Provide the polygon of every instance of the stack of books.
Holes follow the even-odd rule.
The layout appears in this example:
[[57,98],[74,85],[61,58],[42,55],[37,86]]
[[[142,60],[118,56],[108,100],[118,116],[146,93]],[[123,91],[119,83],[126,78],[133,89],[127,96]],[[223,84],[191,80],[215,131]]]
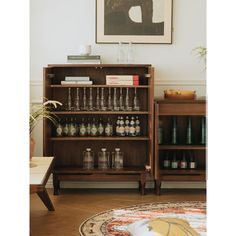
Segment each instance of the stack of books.
[[83,55],[85,56],[79,55],[68,55],[67,58],[67,63],[85,64],[101,64],[101,59],[100,55]]
[[106,85],[132,85],[136,86],[139,85],[139,75],[106,75]]
[[61,81],[61,85],[92,85],[93,83],[93,81],[89,79],[91,78],[88,76],[66,76],[64,81]]

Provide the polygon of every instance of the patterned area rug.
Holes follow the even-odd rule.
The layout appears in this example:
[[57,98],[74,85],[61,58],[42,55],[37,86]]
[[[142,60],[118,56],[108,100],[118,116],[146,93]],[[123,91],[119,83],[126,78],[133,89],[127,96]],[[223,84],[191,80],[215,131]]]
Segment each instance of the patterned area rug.
[[109,210],[95,215],[83,222],[80,227],[80,234],[83,236],[156,236],[206,236],[206,206],[205,202],[174,202],[156,203],[150,203],[137,205],[116,209]]

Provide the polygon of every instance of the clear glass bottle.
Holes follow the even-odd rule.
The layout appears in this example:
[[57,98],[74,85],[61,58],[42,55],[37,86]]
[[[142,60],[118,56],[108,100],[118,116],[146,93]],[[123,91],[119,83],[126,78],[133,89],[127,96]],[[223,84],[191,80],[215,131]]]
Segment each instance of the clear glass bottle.
[[85,123],[84,118],[82,118],[79,128],[79,136],[83,136],[82,137],[87,135]]
[[68,136],[76,136],[76,129],[73,118],[71,118],[71,120],[69,124]]
[[125,136],[129,136],[130,124],[129,118],[130,117],[126,116],[125,121]]
[[119,130],[119,135],[121,136],[125,136],[125,127],[124,120],[123,116],[120,117]]
[[86,169],[94,169],[94,152],[90,149],[92,148],[86,148],[86,149],[83,153],[83,168]]
[[69,130],[69,126],[67,118],[66,117],[65,122],[63,126],[63,134],[64,136],[68,136]]
[[104,88],[101,88],[101,93],[100,104],[101,102],[100,107],[102,111],[106,111],[107,110],[105,97]]
[[117,98],[117,88],[114,88],[113,101],[113,107],[114,111],[119,111],[119,106]]
[[108,91],[108,101],[107,110],[111,110],[109,111],[113,110],[112,102],[111,89],[109,86]]
[[111,122],[110,118],[108,118],[105,128],[105,136],[112,136],[113,134],[113,126]]
[[120,116],[118,116],[116,123],[116,135],[119,136],[120,136]]
[[87,136],[91,136],[91,125],[90,118],[87,119],[86,132]]
[[71,88],[68,88],[68,93],[67,98],[66,109],[67,111],[71,111],[72,109],[72,103],[71,92]]
[[133,116],[132,116],[130,121],[129,132],[129,136],[133,136],[132,137],[136,136],[135,129],[135,120]]
[[133,105],[133,110],[135,111],[139,111],[140,109],[140,104],[139,99],[137,95],[137,88],[134,88],[134,92]]
[[75,103],[75,110],[78,111],[80,110],[80,99],[79,88],[76,88],[76,92]]
[[120,63],[124,63],[125,61],[125,55],[124,44],[121,42],[118,43],[117,56],[117,62]]
[[98,152],[98,169],[108,169],[110,165],[109,162],[109,152],[107,152],[106,148],[101,148],[101,150],[102,151]]
[[135,132],[136,136],[140,136],[141,134],[141,130],[140,121],[138,116],[136,116],[135,125]]
[[56,136],[59,137],[63,136],[63,127],[61,123],[61,120],[59,120],[56,126]]
[[130,88],[126,88],[125,104],[125,110],[128,111],[132,111],[132,106],[130,104],[129,89]]
[[192,121],[191,117],[188,117],[187,127],[186,132],[186,144],[192,144]]
[[88,110],[87,101],[86,87],[84,87],[83,90],[83,101],[82,110],[87,111]]
[[89,97],[88,106],[88,110],[92,111],[93,109],[93,93],[92,88],[89,88]]
[[96,110],[100,110],[100,101],[99,88],[97,88],[96,95],[96,103],[95,108]]
[[104,136],[104,125],[102,119],[103,118],[100,118],[98,124],[98,129],[97,127],[98,132],[98,136]]
[[94,117],[91,125],[91,136],[98,136],[98,128],[97,123],[95,118]]
[[134,48],[132,43],[131,40],[128,44],[127,53],[127,63],[131,63],[130,64],[134,63]]
[[120,169],[123,168],[124,157],[124,153],[120,151],[120,148],[115,148],[115,152],[112,152],[112,168],[116,169]]
[[124,100],[122,88],[120,88],[119,104],[119,110],[124,111],[125,109],[124,104]]

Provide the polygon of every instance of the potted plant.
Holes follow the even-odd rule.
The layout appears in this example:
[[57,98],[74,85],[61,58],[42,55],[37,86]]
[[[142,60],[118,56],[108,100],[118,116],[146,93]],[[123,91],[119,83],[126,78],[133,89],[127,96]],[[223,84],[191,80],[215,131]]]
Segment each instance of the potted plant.
[[202,46],[200,46],[195,48],[194,47],[193,51],[197,57],[201,60],[203,60],[203,61],[205,65],[205,70],[206,68],[207,52],[207,48]]
[[29,127],[30,141],[30,160],[32,158],[35,146],[35,141],[31,135],[32,135],[32,132],[39,121],[45,118],[50,120],[51,121],[55,124],[57,123],[56,115],[54,114],[52,110],[55,108],[57,108],[57,105],[63,105],[59,102],[54,100],[49,100],[41,104],[31,104],[30,107]]

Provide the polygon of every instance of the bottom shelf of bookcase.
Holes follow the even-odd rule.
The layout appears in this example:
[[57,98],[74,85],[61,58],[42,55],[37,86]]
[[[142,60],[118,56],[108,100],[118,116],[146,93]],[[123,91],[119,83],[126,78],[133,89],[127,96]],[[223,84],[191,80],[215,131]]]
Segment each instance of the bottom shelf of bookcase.
[[139,182],[139,189],[141,194],[144,195],[145,193],[146,176],[148,172],[144,167],[140,168],[139,167],[135,168],[130,168],[128,167],[120,169],[113,169],[101,170],[97,169],[87,170],[81,168],[69,167],[59,167],[54,169],[53,173],[53,177],[54,195],[58,195],[60,192],[60,182],[63,181],[115,181],[119,182],[126,181],[135,181]]

